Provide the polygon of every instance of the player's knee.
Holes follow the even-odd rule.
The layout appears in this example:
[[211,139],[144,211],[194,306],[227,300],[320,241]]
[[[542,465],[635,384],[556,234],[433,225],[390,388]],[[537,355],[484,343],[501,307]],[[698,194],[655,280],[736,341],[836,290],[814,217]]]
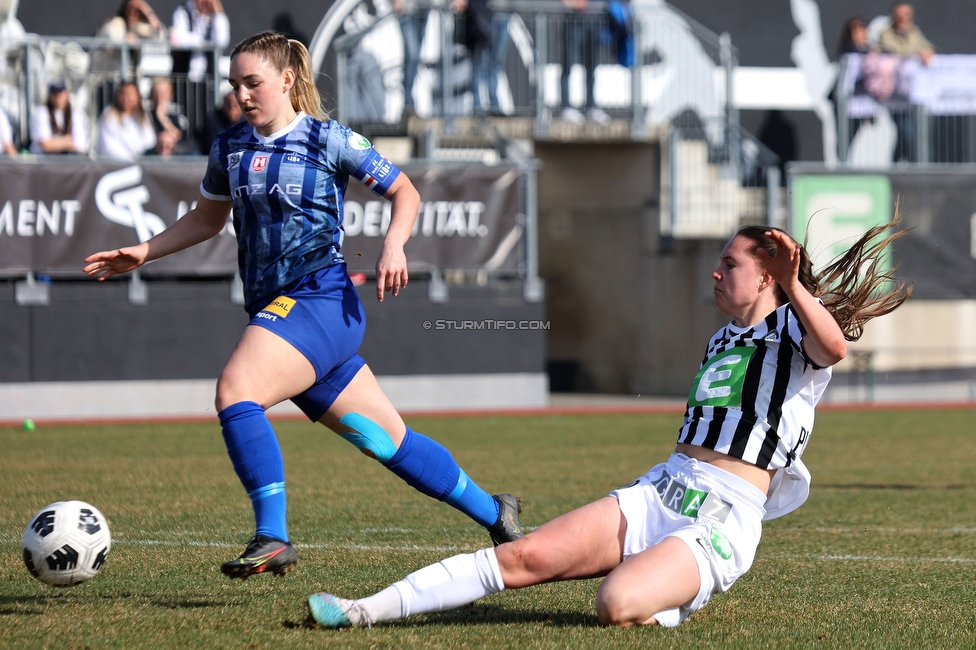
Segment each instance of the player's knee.
[[356,413],[348,413],[339,419],[340,423],[353,431],[349,432],[340,432],[339,435],[358,448],[362,453],[383,463],[389,462],[397,452],[397,446],[383,427],[363,415]]
[[551,553],[539,543],[531,533],[514,541],[500,545],[495,549],[496,557],[506,588],[520,588],[540,583],[552,579],[546,570]]
[[235,399],[236,392],[232,387],[233,383],[222,374],[217,382],[215,397],[215,407],[218,413],[222,411],[229,406],[240,401],[240,399]]
[[242,401],[257,401],[253,395],[249,394],[243,382],[232,374],[223,372],[218,379],[216,387],[215,402],[215,406],[218,413],[229,406]]
[[618,587],[609,586],[605,580],[598,591],[596,602],[596,608],[598,619],[601,625],[627,627],[646,624],[652,616],[646,612],[646,606],[625,590]]

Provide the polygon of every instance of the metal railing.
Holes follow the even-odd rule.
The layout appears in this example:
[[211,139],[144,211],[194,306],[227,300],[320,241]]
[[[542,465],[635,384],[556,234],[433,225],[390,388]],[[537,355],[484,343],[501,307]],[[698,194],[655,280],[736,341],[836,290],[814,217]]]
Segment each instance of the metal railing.
[[[494,0],[491,47],[470,45],[464,19],[443,7],[427,6],[425,17],[407,25],[393,14],[383,15],[332,41],[337,55],[338,120],[375,135],[399,123],[401,130],[413,112],[426,119],[417,149],[428,159],[487,163],[507,158],[507,138],[476,133],[469,124],[460,129],[453,120],[466,116],[506,116],[530,123],[530,129],[505,127],[508,137],[548,138],[558,126],[560,137],[571,139],[586,132],[606,135],[614,127],[614,138],[643,139],[650,126],[669,134],[664,216],[661,226],[664,237],[727,237],[743,222],[782,223],[784,216],[779,158],[739,126],[738,115],[729,98],[738,55],[727,34],[716,35],[669,5],[635,5],[629,43],[613,37],[608,2],[590,2],[583,12],[551,0]],[[423,26],[412,49],[418,57],[416,77],[408,99],[409,32],[418,23]]]
[[972,79],[976,55],[938,55],[927,68],[916,59],[905,59],[885,54],[841,56],[837,85],[834,94],[837,112],[838,158],[841,163],[857,167],[885,168],[893,164],[976,163],[976,104]]
[[[46,102],[48,82],[62,78],[70,88],[72,107],[87,115],[89,123],[89,146],[94,150],[96,124],[101,111],[111,103],[119,84],[124,80],[139,81],[143,97],[148,100],[148,86],[152,77],[161,76],[170,79],[174,89],[174,100],[180,105],[188,119],[190,139],[202,134],[207,116],[219,102],[221,50],[215,47],[171,48],[168,43],[148,41],[132,46],[102,38],[29,36],[0,43],[0,105],[9,116],[14,133],[15,144],[25,148],[29,142],[30,117],[35,107]],[[173,73],[174,54],[188,57],[191,52],[203,52],[213,59],[210,69],[202,81],[192,81],[186,73]]]
[[663,126],[683,110],[692,110],[704,120],[720,119],[737,125],[737,115],[728,100],[737,56],[727,35],[718,36],[670,6],[635,5],[630,31],[615,29],[606,2],[590,2],[584,11],[576,11],[555,0],[494,0],[491,46],[465,48],[471,41],[463,17],[437,5],[424,8],[409,28],[420,25],[416,79],[407,98],[404,72],[411,67],[403,46],[412,38],[403,19],[389,13],[332,41],[337,57],[338,119],[351,125],[400,123],[414,111],[423,118],[449,118],[480,114],[532,118],[536,135],[545,135],[554,119],[580,120],[580,114],[562,108],[576,108],[592,121],[629,120],[633,134],[640,137],[649,124]]
[[661,234],[666,238],[728,238],[742,225],[748,223],[768,224],[782,227],[785,217],[781,184],[783,177],[779,158],[743,128],[709,128],[708,123],[675,125],[670,132],[668,146],[667,208],[663,212]]

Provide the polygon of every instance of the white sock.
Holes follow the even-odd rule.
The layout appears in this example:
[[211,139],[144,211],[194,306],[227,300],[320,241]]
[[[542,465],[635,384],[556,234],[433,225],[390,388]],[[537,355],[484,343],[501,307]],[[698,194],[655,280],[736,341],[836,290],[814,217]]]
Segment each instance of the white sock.
[[371,627],[373,623],[390,620],[400,619],[401,605],[401,599],[399,593],[392,585],[371,596],[355,601],[366,615],[367,619],[360,621],[352,621],[355,626]]
[[357,601],[373,623],[396,619],[412,615],[449,609],[473,602],[485,596],[504,590],[504,585],[493,547],[470,554],[457,555],[421,569],[374,595]]
[[654,615],[655,620],[660,626],[669,628],[678,626],[686,619],[688,614],[680,608],[671,608],[658,613]]

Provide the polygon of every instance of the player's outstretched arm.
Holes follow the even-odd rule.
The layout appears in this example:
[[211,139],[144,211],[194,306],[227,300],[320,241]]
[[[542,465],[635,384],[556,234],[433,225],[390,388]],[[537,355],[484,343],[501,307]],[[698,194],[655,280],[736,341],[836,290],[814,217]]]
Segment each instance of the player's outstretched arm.
[[101,281],[116,275],[132,271],[150,261],[184,249],[213,237],[225,226],[230,205],[229,202],[211,200],[201,196],[195,208],[187,213],[173,225],[154,237],[138,245],[93,254],[85,259],[86,265],[83,270],[89,276],[97,277]]
[[401,288],[406,286],[408,281],[407,263],[403,248],[411,233],[419,210],[420,198],[419,194],[407,176],[401,172],[385,195],[392,203],[391,221],[376,266],[376,290],[378,300],[382,302],[386,290],[396,296]]
[[830,313],[798,280],[800,260],[800,246],[785,233],[772,229],[767,233],[777,244],[777,255],[770,259],[760,247],[758,253],[764,257],[766,271],[784,290],[806,331],[802,341],[803,348],[808,358],[821,367],[827,367],[836,364],[846,356],[847,344],[843,331]]

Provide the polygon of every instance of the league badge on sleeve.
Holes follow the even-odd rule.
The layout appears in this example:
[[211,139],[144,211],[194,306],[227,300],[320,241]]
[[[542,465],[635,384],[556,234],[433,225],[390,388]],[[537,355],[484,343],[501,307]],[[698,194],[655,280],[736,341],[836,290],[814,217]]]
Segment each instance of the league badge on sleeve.
[[347,139],[348,145],[355,150],[360,151],[368,149],[372,146],[368,139],[358,133],[352,132]]

